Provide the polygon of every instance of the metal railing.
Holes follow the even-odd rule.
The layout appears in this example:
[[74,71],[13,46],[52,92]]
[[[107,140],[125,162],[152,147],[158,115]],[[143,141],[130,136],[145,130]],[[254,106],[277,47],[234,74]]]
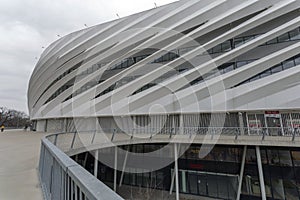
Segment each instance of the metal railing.
[[[93,200],[101,199],[105,200],[110,199],[121,200],[122,198],[107,186],[87,171],[54,145],[53,143],[46,138],[45,137],[42,141],[39,167],[40,179],[45,200]],[[52,138],[51,136],[48,138]]]
[[90,130],[84,131],[79,131],[68,133],[52,135],[46,138],[64,152],[68,152],[71,150],[94,145],[119,141],[129,141],[133,139],[136,141],[140,139],[145,142],[145,140],[160,139],[165,139],[172,138],[176,136],[185,136],[189,137],[200,136],[211,136],[211,138],[215,140],[215,136],[231,136],[233,140],[239,140],[240,138],[251,137],[261,141],[270,139],[278,141],[295,141],[295,138],[300,137],[300,129],[295,129],[278,127],[270,128],[250,128],[228,127],[195,127],[159,128],[151,127],[153,128],[145,128],[115,129]]
[[117,194],[78,164],[64,153],[75,149],[112,141],[130,140],[136,138],[147,139],[151,140],[156,137],[171,138],[177,135],[185,135],[189,137],[200,135],[211,135],[212,138],[217,135],[233,136],[236,141],[243,136],[259,136],[260,140],[264,140],[268,137],[286,138],[285,140],[294,141],[296,137],[300,137],[300,129],[295,129],[278,127],[272,128],[250,128],[228,127],[189,127],[165,128],[159,129],[154,127],[152,128],[133,128],[125,130],[117,129],[104,129],[100,131],[93,130],[87,131],[78,131],[71,133],[59,133],[51,135],[43,139],[42,142],[39,167],[40,177],[45,199],[65,200],[72,199],[70,200],[87,199],[91,200],[96,199],[122,199]]

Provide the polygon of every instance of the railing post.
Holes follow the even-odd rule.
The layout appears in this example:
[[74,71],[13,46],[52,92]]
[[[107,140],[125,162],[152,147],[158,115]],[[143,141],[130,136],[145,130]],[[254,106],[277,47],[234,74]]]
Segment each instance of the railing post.
[[150,141],[152,139],[154,131],[152,127],[151,131],[150,135],[151,133],[150,137]]
[[115,136],[116,130],[115,128],[113,131],[113,132],[112,136],[111,141],[113,141]]
[[297,130],[293,129],[293,135],[292,140],[294,143],[296,135],[296,131]]
[[263,132],[262,140],[265,140],[266,130],[263,129],[262,134]]
[[236,131],[235,140],[239,139],[238,138],[239,134],[240,133],[239,128],[236,128],[236,129],[235,133]]
[[212,128],[211,140],[213,140],[215,132],[215,128]]
[[172,138],[172,136],[174,128],[171,128],[170,133],[169,139],[170,138]]

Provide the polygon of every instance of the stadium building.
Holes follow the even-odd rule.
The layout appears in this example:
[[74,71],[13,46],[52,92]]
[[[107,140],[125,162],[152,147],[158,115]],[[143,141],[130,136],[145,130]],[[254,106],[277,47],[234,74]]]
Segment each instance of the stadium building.
[[28,90],[28,104],[31,118],[37,131],[45,131],[51,133],[63,133],[51,141],[99,179],[124,198],[229,199],[300,199],[300,0],[182,0],[173,3],[78,31],[61,38],[49,46],[41,56],[31,77]]

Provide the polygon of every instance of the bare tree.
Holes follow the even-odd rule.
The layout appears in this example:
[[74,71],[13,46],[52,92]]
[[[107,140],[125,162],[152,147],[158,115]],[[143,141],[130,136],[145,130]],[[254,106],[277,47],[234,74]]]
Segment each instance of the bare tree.
[[17,110],[9,109],[5,107],[0,107],[0,125],[3,125],[7,127],[16,127],[14,128],[23,127],[30,124],[29,116],[24,112],[18,111]]

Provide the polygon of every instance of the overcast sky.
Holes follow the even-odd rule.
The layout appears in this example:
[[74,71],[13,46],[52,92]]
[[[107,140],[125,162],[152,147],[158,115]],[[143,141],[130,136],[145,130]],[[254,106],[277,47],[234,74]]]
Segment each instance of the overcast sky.
[[117,18],[116,13],[121,17],[145,10],[150,9],[154,7],[154,2],[159,6],[176,1],[174,0],[0,0],[0,70],[0,106],[16,109],[28,113],[27,104],[27,88],[30,76],[43,50],[42,46],[46,48],[49,44],[58,39],[57,34],[62,36],[74,31],[84,28],[84,24],[90,26],[102,23]]

